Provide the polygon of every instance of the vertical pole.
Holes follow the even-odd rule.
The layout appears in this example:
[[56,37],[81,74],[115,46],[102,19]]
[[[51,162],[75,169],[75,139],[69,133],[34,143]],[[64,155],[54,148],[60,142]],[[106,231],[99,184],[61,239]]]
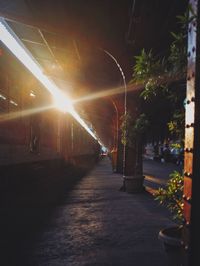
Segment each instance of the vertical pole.
[[118,122],[119,118],[117,105],[116,105],[115,101],[111,98],[110,99],[114,107],[116,114],[116,129],[114,131],[114,148],[117,149],[118,141],[118,126],[119,128]]
[[[125,143],[123,145],[123,190],[125,191],[126,189],[125,184],[126,168],[126,140]],[[128,115],[127,114],[127,89],[126,82],[124,74],[123,74],[124,90],[124,116]],[[125,138],[126,136],[127,130],[126,119],[125,117]]]
[[61,152],[61,113],[58,113],[57,128],[57,153],[60,154]]
[[74,152],[74,125],[72,120],[71,123],[71,154],[73,158]]
[[200,254],[198,249],[200,220],[199,215],[199,205],[200,199],[199,195],[200,181],[200,110],[200,74],[199,72],[200,68],[199,55],[200,57],[199,37],[200,37],[198,24],[199,22],[199,9],[198,0],[189,0],[190,9],[188,31],[188,56],[187,79],[186,107],[185,126],[185,139],[184,174],[184,193],[183,197],[184,201],[184,215],[186,223],[186,227],[190,233],[190,236],[184,240],[184,248],[189,250],[189,266],[200,265]]
[[[115,57],[110,53],[106,50],[103,50],[115,63],[117,66],[121,74],[123,80],[124,88],[124,116],[126,116],[127,112],[127,90],[126,79],[123,71],[120,65]],[[124,144],[123,147],[123,187],[125,190],[125,182],[126,166],[126,144]],[[125,125],[125,136],[126,134],[126,123]]]
[[111,97],[111,101],[114,107],[116,114],[116,128],[114,128],[114,155],[113,153],[114,157],[114,172],[118,171],[117,170],[118,158],[117,160],[118,154],[118,142],[119,126],[119,117],[117,105],[113,99]]

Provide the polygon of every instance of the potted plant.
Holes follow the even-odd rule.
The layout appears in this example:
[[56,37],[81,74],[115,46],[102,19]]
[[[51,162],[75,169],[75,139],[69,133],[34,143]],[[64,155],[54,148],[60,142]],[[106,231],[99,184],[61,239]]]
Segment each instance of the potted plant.
[[165,228],[160,231],[158,237],[163,243],[164,248],[167,254],[168,260],[170,266],[187,266],[187,253],[183,246],[183,237],[186,231],[185,231],[183,211],[183,182],[184,178],[178,171],[174,171],[170,176],[170,178],[167,183],[165,188],[159,188],[155,195],[155,200],[159,201],[160,204],[166,206],[172,214],[172,218],[176,223],[176,225],[171,227]]
[[128,111],[122,118],[121,130],[122,132],[122,144],[126,146],[126,151],[131,149],[134,156],[131,162],[131,166],[128,167],[132,168],[132,170],[131,175],[125,176],[124,179],[125,190],[130,193],[143,191],[143,182],[144,178],[142,168],[142,143],[144,134],[146,131],[148,127],[148,121],[145,114],[140,114],[138,118],[134,119]]

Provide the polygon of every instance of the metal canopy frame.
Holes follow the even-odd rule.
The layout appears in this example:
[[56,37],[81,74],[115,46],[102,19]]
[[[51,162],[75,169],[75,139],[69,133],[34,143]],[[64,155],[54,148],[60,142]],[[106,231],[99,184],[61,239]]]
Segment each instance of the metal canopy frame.
[[28,50],[32,55],[33,57],[42,68],[47,76],[49,76],[61,89],[65,90],[66,87],[72,91],[72,87],[71,85],[73,82],[71,72],[70,73],[71,64],[70,60],[72,59],[76,62],[80,60],[77,54],[77,47],[75,47],[73,39],[68,39],[61,35],[54,32],[47,31],[34,26],[29,25],[10,19],[2,17]]

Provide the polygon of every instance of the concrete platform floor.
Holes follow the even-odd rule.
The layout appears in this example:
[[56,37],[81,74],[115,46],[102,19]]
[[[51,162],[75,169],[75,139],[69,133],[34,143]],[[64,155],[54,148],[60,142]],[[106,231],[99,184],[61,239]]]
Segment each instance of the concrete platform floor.
[[145,191],[139,194],[129,194],[119,190],[122,184],[122,179],[121,175],[112,173],[110,162],[108,158],[105,158],[86,176],[82,178],[70,192],[66,192],[66,195],[61,202],[53,206],[17,207],[14,206],[8,209],[1,208],[0,213],[1,217],[0,226],[0,231],[1,235],[0,242],[0,265],[5,266],[17,265],[22,266],[117,266],[166,266],[166,256],[162,244],[158,239],[158,233],[160,229],[173,224],[167,211],[156,202],[150,194]]

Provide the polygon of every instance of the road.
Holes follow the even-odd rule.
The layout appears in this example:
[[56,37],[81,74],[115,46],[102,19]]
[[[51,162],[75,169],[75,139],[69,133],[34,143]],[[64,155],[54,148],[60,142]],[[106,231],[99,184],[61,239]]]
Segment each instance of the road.
[[182,173],[183,169],[183,165],[177,165],[173,163],[167,163],[165,162],[163,163],[149,159],[144,159],[143,162],[143,173],[145,176],[145,183],[144,181],[145,186],[149,187],[153,189],[156,189],[161,186],[165,186],[166,183],[169,178],[169,175],[175,170],[181,173]]

